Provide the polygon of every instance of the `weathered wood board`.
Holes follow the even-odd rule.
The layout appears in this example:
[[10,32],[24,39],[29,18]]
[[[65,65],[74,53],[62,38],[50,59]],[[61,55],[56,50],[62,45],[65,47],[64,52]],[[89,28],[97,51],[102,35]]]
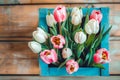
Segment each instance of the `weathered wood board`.
[[78,3],[76,4],[81,3],[103,3],[108,2],[106,3],[113,2],[120,2],[120,0],[50,0],[52,1],[48,0],[0,0],[0,4],[24,4],[28,3],[26,4],[33,3]]
[[[120,45],[119,47],[120,41],[120,0],[78,0],[51,0],[53,1],[47,0],[0,0],[0,4],[3,4],[0,7],[0,75],[3,74],[39,74],[39,68],[37,60],[38,56],[38,55],[33,53],[28,47],[27,42],[31,40],[32,40],[32,32],[37,28],[38,24],[38,9],[41,8],[53,8],[59,4],[60,3],[68,7],[80,6],[84,7],[89,6],[91,5],[83,4],[84,3],[98,3],[93,5],[96,7],[110,7],[110,24],[114,25],[113,26],[113,27],[110,34],[112,37],[111,36],[110,47],[111,60],[110,67],[110,74],[120,74]],[[3,5],[4,4],[17,4],[15,5]],[[20,4],[30,4],[28,5],[18,5]],[[41,3],[39,4],[34,4],[36,3]],[[111,4],[114,3],[116,4]]]

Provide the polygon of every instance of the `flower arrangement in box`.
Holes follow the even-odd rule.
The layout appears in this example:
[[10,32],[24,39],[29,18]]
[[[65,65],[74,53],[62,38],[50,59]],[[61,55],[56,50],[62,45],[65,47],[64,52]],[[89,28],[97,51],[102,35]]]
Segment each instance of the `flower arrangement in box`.
[[71,9],[72,8],[66,8],[65,6],[59,5],[51,12],[49,9],[47,12],[46,18],[46,22],[48,29],[47,29],[42,25],[35,31],[33,33],[33,37],[34,39],[28,43],[29,48],[35,53],[38,53],[40,57],[41,60],[50,67],[56,67],[59,69],[63,68],[64,66],[68,75],[71,74],[77,73],[80,67],[95,67],[99,68],[104,69],[104,66],[101,64],[109,63],[110,59],[109,55],[109,51],[104,47],[102,47],[100,46],[101,42],[106,36],[109,32],[111,28],[105,29],[103,28],[107,25],[100,25],[103,17],[104,12],[102,14],[100,10],[92,10],[91,14],[90,11],[90,9],[87,9],[87,12],[85,16],[83,13],[83,12],[82,8],[75,7]]

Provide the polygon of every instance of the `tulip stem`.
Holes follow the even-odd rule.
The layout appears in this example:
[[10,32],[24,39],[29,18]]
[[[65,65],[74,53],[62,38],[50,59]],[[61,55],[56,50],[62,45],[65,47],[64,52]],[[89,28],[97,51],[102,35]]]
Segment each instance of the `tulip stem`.
[[60,22],[58,23],[59,27],[59,34],[61,34],[61,23]]

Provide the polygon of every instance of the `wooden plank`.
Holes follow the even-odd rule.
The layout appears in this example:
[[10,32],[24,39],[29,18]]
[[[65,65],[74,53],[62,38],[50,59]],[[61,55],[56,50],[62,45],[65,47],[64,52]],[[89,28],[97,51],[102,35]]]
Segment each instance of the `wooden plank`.
[[[48,5],[31,5],[27,6],[28,5],[24,6],[0,6],[0,37],[7,36],[5,37],[10,37],[14,36],[17,37],[17,36],[21,37],[25,37],[27,36],[32,37],[32,32],[37,28],[38,24],[38,9],[41,8],[48,8]],[[101,4],[103,5],[98,4],[100,5],[96,5],[94,6],[99,7],[103,6],[105,7],[107,6],[111,8],[110,15],[110,24],[112,24],[114,28],[112,28],[111,35],[112,36],[120,36],[120,30],[119,26],[120,24],[119,22],[120,16],[119,12],[120,14],[120,9],[116,7],[120,7],[120,5],[118,4],[113,5],[109,4]],[[49,9],[50,8],[54,7],[53,8],[57,5],[49,5]],[[76,6],[81,6],[79,5],[71,5],[71,7]],[[83,4],[84,5],[80,5],[83,7],[87,6]],[[66,4],[66,6],[70,6],[68,5]],[[21,14],[21,10],[22,8],[22,12]]]
[[53,1],[47,0],[0,0],[0,4],[22,4],[29,3],[27,4],[32,3],[78,3],[76,4],[81,3],[99,3],[112,2],[120,2],[119,0],[51,0]]
[[4,61],[0,62],[0,74],[39,74],[39,70],[38,63],[37,59],[14,59],[16,58],[12,59],[6,58]]
[[114,76],[106,77],[102,77],[96,76],[98,77],[51,77],[37,76],[32,77],[34,76],[0,76],[0,80],[91,80],[89,79],[94,80],[119,80],[120,78],[120,76]]
[[0,42],[0,62],[5,60],[6,59],[14,59],[12,58],[20,59],[18,58],[25,59],[37,59],[38,57],[38,55],[33,53],[30,49],[29,50],[28,43],[26,42]]
[[120,41],[111,41],[110,44],[110,55],[111,59],[110,66],[110,73],[113,74],[120,74],[120,67],[119,69],[120,63]]
[[[31,5],[29,6],[0,6],[0,37],[6,36],[7,37],[17,36],[21,37],[22,35],[22,37],[29,36],[31,37],[32,36],[32,32],[38,27],[38,9],[40,8],[44,8],[49,6],[47,5]],[[57,5],[52,5],[50,6],[49,7],[49,8],[54,7]],[[66,6],[68,6],[67,4]]]

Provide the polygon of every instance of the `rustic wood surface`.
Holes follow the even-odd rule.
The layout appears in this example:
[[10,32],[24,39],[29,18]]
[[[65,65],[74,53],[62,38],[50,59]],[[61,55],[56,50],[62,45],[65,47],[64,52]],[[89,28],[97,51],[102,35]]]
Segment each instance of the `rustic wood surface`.
[[48,0],[0,0],[0,3],[3,4],[20,4],[29,3],[27,4],[32,3],[78,3],[76,4],[81,3],[103,3],[116,2],[120,2],[120,0],[50,0],[52,1]]
[[120,80],[120,76],[116,76],[106,77],[46,77],[32,76],[8,76],[6,77],[5,75],[4,77],[0,77],[0,80],[91,80],[89,79],[94,80]]
[[[53,8],[60,3],[68,7],[80,6],[84,7],[92,5],[90,4],[84,4],[87,3],[95,3],[94,6],[97,7],[110,7],[111,11],[110,12],[110,24],[114,25],[113,26],[113,27],[110,34],[111,35],[110,42],[110,48],[111,60],[112,60],[110,64],[110,74],[115,75],[113,74],[117,75],[120,74],[120,45],[119,47],[120,41],[120,7],[120,0],[77,0],[51,0],[53,1],[45,0],[0,0],[0,4],[2,4],[0,7],[0,75],[11,74],[19,74],[23,75],[28,74],[28,75],[35,74],[39,75],[39,71],[38,60],[37,62],[38,55],[33,53],[28,47],[27,44],[28,41],[32,40],[32,32],[37,28],[38,24],[38,9],[41,8]],[[29,79],[33,80],[34,79],[38,80],[40,78],[38,77],[31,78],[25,77],[27,78],[23,78],[27,80]],[[61,80],[64,78],[60,77],[62,78],[51,78],[51,80],[57,79]],[[0,79],[5,80],[9,77],[2,77],[4,78],[0,78]],[[18,77],[14,77],[10,80],[14,79],[18,80]],[[87,80],[89,78],[83,78],[83,80]],[[2,5],[4,4],[13,4],[11,5]],[[45,77],[41,77],[41,79],[46,79]],[[112,79],[117,80],[119,77],[115,78]],[[111,78],[106,78],[106,80],[108,80]],[[41,3],[39,4],[33,4],[35,3]],[[24,5],[19,5],[21,4],[26,4]],[[65,78],[66,80],[69,78]],[[24,79],[22,78],[21,78],[21,80]],[[96,79],[95,77],[93,80]],[[79,78],[78,76],[77,80]],[[12,5],[15,4],[17,5]],[[69,80],[71,79],[70,77]]]

